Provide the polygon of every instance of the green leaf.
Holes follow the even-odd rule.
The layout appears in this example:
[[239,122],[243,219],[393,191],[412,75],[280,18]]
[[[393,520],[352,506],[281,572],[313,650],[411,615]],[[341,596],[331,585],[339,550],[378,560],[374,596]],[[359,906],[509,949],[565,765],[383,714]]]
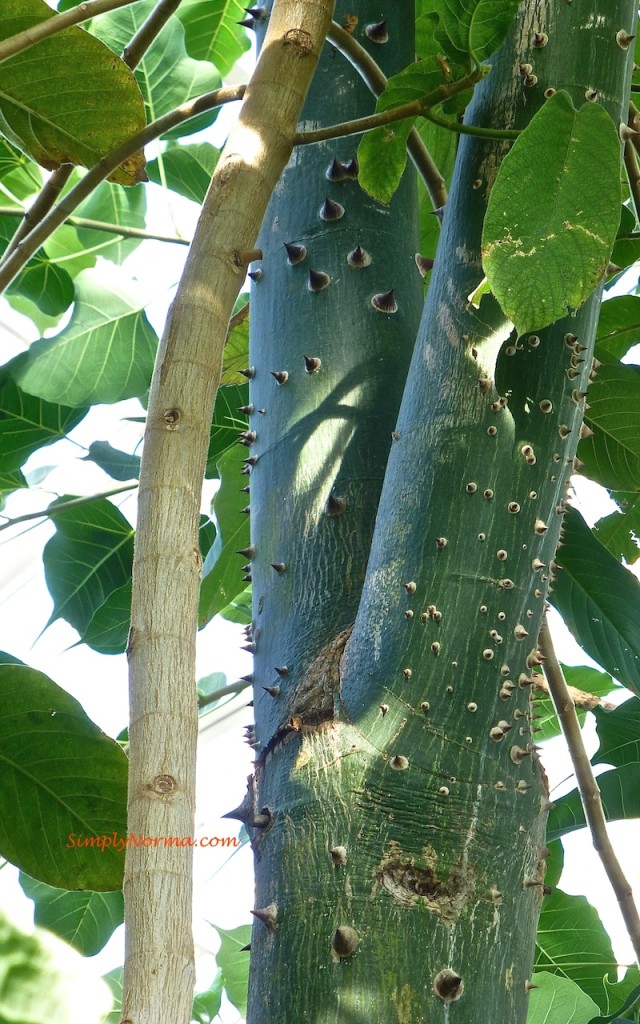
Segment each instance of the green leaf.
[[105,946],[115,930],[124,921],[124,904],[122,891],[100,892],[87,891],[75,892],[52,887],[34,879],[22,872],[20,876],[20,884],[26,896],[34,901],[34,923],[49,930],[67,942],[83,956],[93,956]]
[[242,581],[241,558],[236,551],[247,547],[250,542],[249,517],[241,512],[246,503],[246,494],[241,493],[240,488],[244,479],[241,475],[241,458],[235,446],[222,455],[217,466],[221,482],[213,501],[213,513],[217,530],[217,537],[204,563],[199,606],[199,627],[206,625],[212,617],[228,605],[247,586]]
[[76,302],[70,324],[55,337],[43,339],[33,344],[27,353],[16,358],[10,365],[14,377],[21,388],[31,394],[48,401],[56,399],[70,406],[81,406],[113,402],[144,394],[149,387],[157,343],[157,337],[146,316],[142,302],[128,295],[123,279],[124,273],[113,268],[111,281],[105,281],[105,270],[84,270],[76,279]]
[[627,295],[611,298],[601,304],[597,331],[596,342],[599,348],[608,352],[615,357],[621,359],[632,346],[640,342],[640,297],[633,295]]
[[226,930],[214,925],[214,927],[221,939],[221,945],[216,957],[216,961],[224,977],[224,985],[226,996],[244,1017],[246,1013],[249,965],[249,953],[241,951],[242,947],[250,943],[251,939],[251,925],[242,925],[231,930]]
[[[103,891],[121,889],[125,853],[105,843],[113,833],[126,836],[127,759],[120,746],[90,721],[79,703],[44,674],[26,666],[4,665],[0,667],[0,760],[3,782],[0,788],[0,854],[33,877],[57,888]],[[78,845],[84,841],[95,845]]]
[[492,292],[520,334],[547,326],[581,306],[605,274],[620,218],[620,184],[619,139],[611,118],[598,103],[587,103],[577,112],[567,92],[559,91],[543,104],[503,160],[489,197],[482,238],[483,264]]
[[215,403],[212,421],[205,473],[206,478],[217,478],[218,472],[217,463],[224,452],[231,447],[237,448],[238,432],[246,429],[246,416],[238,412],[239,406],[246,405],[248,401],[248,385],[246,381],[244,385],[219,388]]
[[[598,775],[597,782],[604,811],[607,821],[626,820],[640,817],[640,763],[634,762],[625,764],[618,768]],[[580,797],[578,790],[573,790],[568,794],[560,798],[555,804],[549,815],[547,831],[547,839],[553,840],[587,825]]]
[[548,971],[574,982],[602,1009],[606,1008],[607,1001],[602,977],[608,973],[615,979],[617,972],[617,962],[608,936],[596,911],[583,896],[569,895],[558,889],[544,899],[537,933],[535,971]]
[[247,34],[239,22],[247,18],[242,0],[183,0],[176,14],[185,28],[185,40],[188,53],[197,60],[208,60],[216,67],[222,76],[226,76],[242,54],[250,48]]
[[[577,667],[563,666],[563,671],[568,685],[586,694],[592,695],[597,698],[606,696],[615,689],[615,685],[610,676],[590,667],[583,666]],[[551,698],[544,692],[536,690],[536,713],[538,717],[536,721],[536,728],[540,730],[536,735],[537,742],[543,742],[561,734],[561,730]],[[582,708],[576,705],[576,712],[579,722],[583,723],[587,712]]]
[[597,538],[618,561],[624,559],[631,564],[640,556],[637,539],[640,535],[640,495],[632,495],[630,501],[625,503],[624,508],[614,512],[600,520],[594,525],[594,533]]
[[224,618],[232,622],[243,625],[250,625],[252,618],[252,589],[250,584],[246,589],[236,596],[229,605],[222,609],[219,614]]
[[619,362],[612,356],[597,352],[606,362],[598,368],[597,375],[589,387],[589,407],[584,419],[595,435],[580,442],[578,455],[585,464],[587,474],[596,482],[615,490],[640,491],[640,368]]
[[600,742],[600,747],[592,759],[592,765],[605,763],[616,766],[640,761],[640,700],[634,696],[612,711],[599,708],[594,709],[597,731]]
[[102,604],[98,607],[87,626],[81,633],[81,641],[99,653],[107,655],[119,654],[124,652],[126,648],[131,617],[132,584],[131,579],[108,595]]
[[440,22],[437,35],[450,56],[459,58],[461,54],[470,55],[479,62],[487,59],[498,49],[506,37],[514,19],[520,0],[435,0],[433,7],[439,16]]
[[570,980],[548,972],[543,971],[534,973],[532,982],[535,987],[530,993],[527,1020],[527,1024],[588,1024],[598,1009],[597,1005],[580,987]]
[[[203,201],[221,151],[209,143],[194,143],[189,145],[173,144],[163,152],[161,164],[158,159],[151,161],[147,169],[150,180],[160,184],[164,184],[177,193],[199,204]],[[164,180],[161,171],[161,166],[164,173]]]
[[62,616],[82,635],[96,611],[112,593],[130,580],[133,554],[133,540],[134,530],[119,510],[109,500],[103,499],[55,512],[56,505],[70,499],[63,497],[49,506],[56,532],[45,546],[43,554],[46,582],[55,604],[48,625]]
[[103,976],[103,979],[111,991],[113,1002],[111,1011],[103,1018],[102,1024],[119,1024],[122,1017],[122,1003],[123,991],[124,971],[123,967],[117,967]]
[[552,601],[579,643],[591,657],[616,679],[635,692],[640,689],[640,640],[637,625],[640,620],[640,585],[635,577],[617,561],[595,537],[577,510],[569,507],[564,519],[563,546],[555,557],[563,569],[558,574]]
[[[69,273],[63,268],[52,263],[47,251],[41,246],[7,289],[7,296],[11,298],[17,296],[33,303],[48,317],[58,317],[69,307],[74,297],[74,285]],[[4,250],[20,224],[20,219],[2,215],[0,219],[0,249]]]
[[[208,62],[189,57],[185,48],[184,30],[177,18],[171,18],[143,55],[136,69],[135,74],[144,99],[149,121],[154,120],[192,98],[215,89],[221,85],[221,78]],[[92,22],[92,31],[112,49],[120,53],[156,6],[155,0],[143,0],[130,6],[106,14]],[[218,111],[214,109],[188,121],[167,133],[163,138],[178,138],[203,129],[215,121]]]
[[[358,179],[361,187],[381,203],[388,203],[399,185],[407,160],[406,144],[408,135],[415,122],[415,117],[409,117],[403,121],[384,126],[365,133],[358,148],[358,159],[360,167]],[[377,99],[376,112],[385,111],[415,100],[421,100],[443,83],[443,71],[437,59],[433,56],[410,65],[398,74],[389,78],[385,90]]]
[[5,472],[21,467],[33,452],[66,436],[84,417],[88,410],[71,408],[53,403],[45,402],[22,391],[10,375],[5,367],[0,368],[0,467]]
[[[247,314],[240,323],[233,327],[229,334],[225,345],[223,357],[223,371],[221,382],[224,386],[234,384],[246,387],[246,378],[238,372],[247,366],[248,362],[249,342],[249,318]],[[248,311],[247,295],[241,295],[238,301],[242,303],[241,309],[246,307]],[[248,390],[245,390],[246,399],[242,404],[248,404]]]
[[42,187],[42,173],[37,165],[32,162],[27,156],[0,137],[0,193],[3,197],[3,202],[7,199],[18,203],[30,197]]
[[95,441],[90,444],[87,455],[83,460],[93,462],[114,479],[122,482],[139,479],[141,457],[115,448],[107,441]]
[[209,989],[196,994],[194,998],[192,1009],[192,1020],[200,1024],[210,1024],[218,1014],[220,1009],[224,987],[224,979],[221,971],[218,971],[213,980]]
[[[620,982],[610,983],[605,978],[605,986],[609,999],[609,1010],[615,1005],[615,1010],[606,1016],[593,1018],[588,1024],[614,1024],[619,1020],[623,1022],[630,1019],[628,1016],[622,1017],[621,1014],[627,1014],[628,1010],[636,1004],[640,998],[640,972],[637,966],[633,965],[626,970],[624,977]],[[636,1005],[636,1017],[638,1009]]]
[[[83,29],[70,27],[5,61],[0,66],[0,130],[7,139],[49,170],[68,162],[91,168],[103,156],[145,125],[144,104],[132,72],[117,55]],[[0,16],[0,39],[7,38],[54,15],[44,0],[3,0]],[[144,155],[140,153],[131,158],[112,175],[112,180],[131,185],[144,179]]]
[[[74,212],[77,216],[121,227],[144,229],[147,204],[147,194],[144,188],[127,188],[108,182],[102,182]],[[124,237],[102,231],[79,226],[76,230],[80,248],[89,249],[109,260],[119,264],[141,244],[142,239]],[[54,259],[56,252],[51,243],[47,243],[47,250]],[[68,268],[69,260],[65,259],[64,267]]]

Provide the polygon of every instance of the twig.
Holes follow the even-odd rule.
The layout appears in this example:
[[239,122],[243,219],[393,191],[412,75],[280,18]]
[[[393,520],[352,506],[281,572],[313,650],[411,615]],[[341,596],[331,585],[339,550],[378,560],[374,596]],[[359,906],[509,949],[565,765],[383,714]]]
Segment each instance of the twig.
[[138,2],[138,0],[87,0],[70,10],[51,16],[23,31],[0,42],[0,63],[33,45],[65,29],[90,19],[95,16]]
[[0,524],[0,532],[17,524],[40,518],[54,518],[58,513],[103,499],[134,489],[139,485],[135,484],[126,484],[116,488],[86,496],[77,497],[57,504],[50,505],[47,509],[35,512],[20,515]]
[[100,160],[84,177],[36,226],[19,244],[15,251],[0,264],[0,294],[4,291],[28,260],[56,228],[66,220],[83,200],[125,160],[154,139],[186,120],[222,104],[242,99],[246,85],[218,89],[189,101],[155,120]]
[[228,695],[241,693],[252,685],[250,681],[239,680],[238,682],[219,689],[210,694],[198,698],[198,708],[201,709],[215,702],[219,699]]
[[154,9],[135,34],[128,45],[123,49],[123,60],[131,69],[135,68],[144,54],[171,16],[179,7],[181,0],[159,0]]
[[580,727],[561,667],[558,661],[545,617],[540,631],[539,646],[545,658],[543,666],[549,689],[567,745],[575,772],[577,784],[595,850],[598,854],[616,897],[637,958],[640,960],[640,918],[634,902],[631,887],[623,872],[609,839],[599,789],[584,746]]
[[519,130],[513,129],[502,129],[486,128],[462,123],[439,117],[429,110],[425,110],[422,114],[423,117],[436,125],[453,132],[457,134],[469,135],[485,139],[508,140],[515,140],[521,134]]
[[[190,244],[189,240],[178,237],[148,232],[144,229],[115,224],[76,216],[69,216],[64,223],[74,227],[99,231],[119,235],[123,237],[137,238],[145,240],[152,240],[188,246]],[[24,211],[18,207],[0,207],[0,216],[26,217],[31,211]]]
[[[373,94],[377,97],[383,92],[387,84],[387,79],[378,65],[364,48],[358,43],[356,39],[336,22],[332,23],[327,39],[354,67]],[[414,164],[420,174],[429,193],[434,209],[438,209],[446,204],[447,194],[444,179],[428,151],[416,129],[412,128],[407,141],[407,148]]]
[[52,172],[29,209],[24,214],[23,218],[14,235],[9,242],[0,262],[0,267],[15,250],[19,244],[44,217],[56,202],[73,171],[73,164],[64,164]]
[[413,100],[394,108],[361,118],[319,129],[298,132],[294,139],[294,145],[306,145],[346,136],[357,134],[400,121],[424,115],[426,111],[474,85],[477,80],[477,72],[472,72],[464,78],[450,85],[443,83],[419,100]]
[[[570,696],[576,708],[583,710],[591,710],[596,707],[601,707],[607,710],[614,710],[616,705],[610,702],[604,700],[592,693],[568,685],[567,688]],[[542,674],[535,674],[535,679],[534,688],[548,695],[550,693],[548,684],[545,678]]]

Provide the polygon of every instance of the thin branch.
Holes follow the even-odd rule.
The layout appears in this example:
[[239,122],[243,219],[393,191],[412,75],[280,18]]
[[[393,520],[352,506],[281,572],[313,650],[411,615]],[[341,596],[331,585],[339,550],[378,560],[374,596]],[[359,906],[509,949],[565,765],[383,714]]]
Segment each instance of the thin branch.
[[587,823],[591,832],[593,845],[600,858],[620,907],[623,918],[635,952],[636,958],[640,961],[640,917],[634,902],[631,887],[623,872],[607,834],[606,821],[597,784],[583,743],[581,730],[561,666],[558,661],[545,617],[540,631],[539,646],[545,659],[543,667],[556,712],[558,716],[572,761]]
[[[354,37],[336,22],[332,22],[328,40],[354,67],[373,94],[377,97],[383,92],[387,84],[387,79],[378,65],[364,48],[357,41]],[[414,164],[422,178],[431,198],[434,209],[439,209],[446,204],[447,194],[444,179],[428,151],[416,129],[412,128],[407,141],[407,148]]]
[[116,488],[86,496],[77,497],[57,504],[51,505],[46,510],[23,514],[8,520],[0,525],[0,532],[17,524],[40,518],[53,518],[61,512],[119,494],[128,491],[136,489],[139,484],[135,484],[126,484]]
[[429,110],[424,110],[422,116],[434,124],[457,134],[468,135],[485,139],[504,140],[502,139],[513,140],[517,139],[520,134],[520,130],[510,129],[498,129],[469,125],[440,117]]
[[33,45],[65,29],[90,19],[98,15],[138,2],[138,0],[87,0],[70,10],[52,16],[11,37],[0,41],[0,63]]
[[[583,710],[591,710],[596,707],[601,707],[607,710],[614,710],[616,705],[611,702],[603,700],[594,694],[569,685],[567,688],[570,696],[576,708]],[[534,687],[535,689],[549,695],[549,687],[544,675],[536,673]]]
[[360,133],[422,115],[427,111],[475,84],[478,77],[477,72],[472,72],[464,78],[450,85],[444,83],[424,96],[421,100],[413,100],[394,108],[361,118],[319,129],[297,132],[293,145],[306,145]]
[[157,119],[101,159],[84,177],[36,226],[19,244],[15,251],[0,264],[0,294],[4,291],[30,258],[43,243],[73,212],[82,201],[125,160],[151,141],[177,125],[203,112],[226,103],[242,99],[246,85],[218,89],[189,101]]
[[181,0],[159,0],[154,9],[135,34],[128,45],[123,49],[123,60],[131,69],[135,68],[144,54],[171,16],[179,7]]
[[[114,234],[124,237],[158,241],[188,246],[190,243],[188,239],[149,232],[144,229],[136,228],[75,216],[70,216],[63,222],[71,226]],[[25,211],[18,207],[0,207],[0,216],[26,217],[30,211]]]
[[20,243],[46,215],[54,205],[68,181],[74,169],[72,164],[63,164],[49,175],[48,179],[41,189],[30,208],[24,214],[23,219],[9,242],[0,262],[0,266],[13,253]]
[[198,708],[201,709],[215,702],[223,697],[228,695],[241,693],[252,685],[250,681],[240,680],[238,682],[219,689],[210,694],[198,698]]

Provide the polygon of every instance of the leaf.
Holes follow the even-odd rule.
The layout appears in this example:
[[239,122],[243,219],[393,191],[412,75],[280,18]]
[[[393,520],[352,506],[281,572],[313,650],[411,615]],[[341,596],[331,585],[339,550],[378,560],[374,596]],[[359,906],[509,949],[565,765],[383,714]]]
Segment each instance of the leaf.
[[[35,45],[0,64],[0,130],[7,139],[49,170],[66,162],[88,167],[95,165],[104,155],[145,126],[145,117],[143,101],[132,72],[116,54],[83,29],[73,26]],[[0,39],[7,38],[54,15],[44,0],[3,0],[0,16]],[[112,180],[131,185],[144,180],[144,156],[141,151],[113,173]]]
[[[399,185],[407,160],[406,144],[408,135],[415,122],[415,116],[365,133],[358,148],[358,159],[360,167],[358,178],[361,187],[378,201],[387,204]],[[415,100],[421,100],[443,83],[443,71],[436,58],[433,56],[410,65],[398,74],[389,78],[385,90],[378,98],[375,112],[382,112]]]
[[243,625],[250,625],[252,618],[252,589],[250,584],[246,589],[239,594],[225,607],[219,613],[222,617],[232,622]]
[[640,972],[635,964],[626,970],[624,977],[621,981],[610,984],[605,978],[605,986],[609,999],[609,1011],[612,1005],[616,1006],[616,1010],[605,1017],[595,1017],[588,1024],[613,1024],[617,1021],[629,1020],[628,1016],[623,1017],[619,1015],[624,1014],[640,1000]]
[[606,362],[598,368],[596,377],[589,386],[589,408],[585,415],[585,420],[595,435],[580,442],[578,453],[590,478],[607,487],[617,490],[640,491],[640,368],[619,362],[612,356],[597,352]]
[[576,509],[569,508],[564,518],[563,545],[555,557],[563,569],[558,574],[553,595],[551,599],[578,642],[607,672],[634,692],[640,690],[640,640],[637,625],[640,620],[640,585],[635,577],[617,561],[595,537]]
[[246,381],[242,386],[220,387],[216,398],[212,420],[205,473],[206,478],[217,477],[218,473],[217,463],[225,451],[232,447],[237,448],[238,433],[247,428],[246,417],[237,411],[239,407],[248,403],[248,385]]
[[75,892],[49,886],[21,872],[20,883],[25,895],[34,901],[34,924],[46,928],[67,942],[83,956],[93,956],[104,948],[115,930],[124,920],[124,904],[122,891],[100,892],[87,891]]
[[205,991],[197,993],[194,997],[192,1009],[192,1020],[200,1024],[210,1024],[218,1014],[220,1009],[224,987],[224,979],[221,971],[218,971],[215,976],[209,988]]
[[607,299],[600,307],[600,317],[598,321],[598,332],[596,336],[596,345],[620,359],[626,354],[632,346],[640,342],[640,297],[636,295],[618,295],[611,299]]
[[[135,71],[136,78],[144,99],[149,120],[154,120],[190,99],[218,88],[222,79],[208,62],[188,57],[185,47],[184,31],[178,19],[171,17],[143,55]],[[92,24],[92,31],[112,49],[120,53],[155,8],[155,0],[143,0],[132,5],[103,15]],[[177,138],[201,130],[214,122],[219,112],[216,108],[177,126],[165,135],[164,139]]]
[[490,57],[500,46],[506,37],[514,19],[520,0],[435,0],[433,7],[440,19],[437,35],[450,56],[470,55],[480,62]]
[[[602,803],[607,821],[626,820],[640,817],[640,763],[633,762],[603,773],[596,777]],[[587,825],[579,793],[576,789],[557,800],[549,816],[547,831],[547,840],[553,840]]]
[[600,743],[599,749],[592,759],[592,765],[604,763],[617,766],[640,761],[640,701],[634,696],[612,711],[599,708],[595,709],[596,727]]
[[20,202],[30,197],[42,187],[42,173],[37,165],[32,162],[27,156],[0,137],[0,181],[2,185],[2,191],[9,194],[13,200]]
[[119,510],[105,498],[57,512],[55,506],[70,499],[63,497],[49,506],[56,533],[46,544],[43,553],[46,582],[55,605],[47,626],[59,618],[64,618],[82,635],[96,611],[112,593],[130,580],[133,554],[133,540],[134,530]]
[[116,449],[107,441],[95,441],[90,444],[87,456],[84,457],[84,461],[90,461],[96,464],[106,473],[114,479],[122,482],[138,479],[140,468],[140,456]]
[[31,394],[48,401],[56,399],[70,406],[82,406],[103,403],[107,404],[144,394],[149,387],[157,343],[157,337],[146,316],[142,302],[128,295],[123,279],[124,273],[113,267],[111,280],[105,280],[105,270],[89,270],[81,272],[76,279],[76,303],[69,325],[57,335],[34,343],[26,354],[18,357],[10,364],[12,374],[21,388]]
[[[7,297],[19,296],[32,302],[48,317],[59,317],[70,305],[74,297],[74,285],[69,273],[64,269],[53,264],[46,250],[40,247],[8,288]],[[5,249],[20,223],[20,219],[3,216],[0,219],[0,249]]]
[[580,987],[570,980],[548,972],[543,971],[534,973],[532,984],[536,987],[530,991],[527,1024],[589,1024],[594,1012],[598,1012],[598,1006]]
[[545,897],[540,917],[536,942],[535,972],[546,970],[574,982],[602,1009],[608,1005],[602,978],[608,973],[615,979],[617,972],[617,962],[608,936],[594,907],[589,904],[585,897],[569,895],[558,889]]
[[235,447],[222,454],[218,466],[221,483],[213,501],[213,514],[217,530],[216,540],[204,563],[199,606],[199,629],[207,624],[212,617],[228,605],[247,585],[242,581],[241,558],[236,551],[247,547],[250,542],[249,517],[240,511],[246,503],[246,495],[240,492],[241,482],[244,478],[240,475],[241,463],[238,451]]
[[22,391],[11,377],[6,366],[0,369],[0,466],[4,472],[21,467],[33,452],[66,436],[86,415],[87,409],[76,409],[54,403],[45,402]]
[[[142,188],[131,189],[107,182],[102,182],[78,208],[75,212],[77,216],[116,226],[143,229],[145,225],[145,217],[147,206],[147,191]],[[76,231],[80,248],[93,249],[96,253],[113,262],[120,263],[141,244],[142,239],[133,237],[124,237],[85,227],[77,227]],[[47,250],[54,258],[56,250],[47,242]],[[65,260],[64,266],[68,269],[69,260]]]
[[124,967],[116,967],[111,971],[104,975],[103,979],[111,991],[113,1001],[111,1010],[103,1019],[102,1024],[119,1024],[122,1017],[122,1003],[123,991],[124,971]]
[[185,41],[188,53],[197,60],[208,60],[216,67],[222,76],[227,76],[241,55],[251,47],[246,33],[239,22],[247,18],[242,0],[183,0],[178,9],[177,14],[185,29]]
[[[0,667],[0,760],[3,782],[0,788],[0,854],[36,879],[58,888],[103,891],[121,889],[125,854],[102,842],[113,834],[126,835],[127,759],[120,746],[102,732],[87,716],[79,703],[44,674],[26,666],[4,665]],[[84,841],[98,845],[78,845]]]
[[[247,366],[249,349],[249,319],[248,314],[241,322],[232,328],[228,335],[223,354],[223,372],[221,380],[221,385],[225,386],[234,384],[247,387],[246,378],[238,372]],[[243,305],[248,306],[245,295],[241,295],[239,300],[244,300]],[[245,392],[246,401],[240,404],[248,404],[248,388]]]
[[559,91],[544,103],[503,160],[489,197],[482,238],[483,267],[492,291],[520,334],[547,326],[582,305],[605,274],[620,218],[619,139],[611,118],[598,103],[587,103],[577,112],[567,92]]
[[241,952],[242,947],[250,943],[251,939],[251,925],[242,925],[231,930],[226,930],[213,925],[221,940],[221,945],[216,957],[216,961],[224,977],[224,985],[226,996],[244,1017],[246,1013],[249,965],[249,957],[248,952]]
[[[566,681],[569,686],[595,697],[603,697],[607,695],[614,689],[615,685],[610,676],[593,668],[584,666],[575,667],[567,666],[562,666]],[[561,730],[551,698],[544,692],[536,690],[536,714],[540,717],[536,718],[536,728],[540,730],[536,734],[537,742],[543,742],[561,734]],[[582,725],[586,716],[584,708],[576,707],[576,712],[578,719]]]
[[[162,161],[154,160],[147,167],[150,180],[160,184],[166,183],[169,188],[181,195],[199,204],[203,201],[221,151],[209,143],[194,143],[189,145],[173,144],[162,153]],[[164,174],[164,182],[161,172],[161,164]]]
[[597,538],[618,561],[624,559],[629,563],[633,563],[640,555],[637,540],[640,535],[640,495],[631,495],[631,501],[627,502],[622,510],[615,511],[597,522],[594,527],[594,533]]

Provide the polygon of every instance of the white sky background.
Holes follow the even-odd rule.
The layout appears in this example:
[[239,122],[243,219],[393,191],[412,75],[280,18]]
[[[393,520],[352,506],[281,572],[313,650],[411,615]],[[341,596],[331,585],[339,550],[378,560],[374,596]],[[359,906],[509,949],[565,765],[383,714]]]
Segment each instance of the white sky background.
[[[128,714],[126,657],[104,657],[77,643],[77,633],[61,619],[40,635],[53,607],[42,573],[41,549],[54,531],[47,521],[36,525],[26,523],[0,534],[0,647],[46,673],[80,701],[89,716],[113,737],[126,725]],[[114,447],[132,451],[140,439],[140,425],[124,422],[124,416],[141,414],[138,402],[134,401],[96,409],[71,434],[75,443],[64,441],[36,453],[25,469],[55,465],[38,491],[17,492],[2,514],[11,516],[44,508],[57,493],[89,494],[118,485],[92,463],[80,461],[92,439],[108,439]],[[251,720],[251,710],[244,708],[251,695],[247,690],[228,706],[236,712],[217,727],[212,723],[203,728],[199,764],[196,836],[237,835],[236,823],[219,817],[242,800],[253,754],[242,741],[242,727]],[[216,933],[207,925],[208,920],[228,929],[249,922],[253,898],[251,854],[246,846],[219,872],[229,853],[218,850],[197,850],[194,911],[199,989],[207,988],[215,973]],[[633,963],[633,953],[616,904],[586,831],[565,837],[565,870],[560,887],[571,893],[584,893],[598,909],[621,963]],[[148,314],[159,334],[187,251],[185,247],[147,241],[126,260],[125,269],[150,300]],[[249,656],[240,651],[240,628],[216,619],[198,635],[198,678],[216,671],[225,672],[230,683],[251,670]],[[198,211],[194,204],[171,195],[171,215],[167,210],[167,198],[158,186],[149,186],[148,230],[170,233],[173,221],[185,238],[192,235]],[[8,864],[0,873],[0,904],[22,929],[32,930],[33,904],[23,895],[17,881],[17,870]],[[640,829],[637,822],[612,824],[611,834],[624,868],[640,900],[640,867],[636,852],[640,847]],[[0,300],[0,335],[3,362],[24,349],[24,343],[34,339],[33,326]],[[123,936],[120,928],[100,955],[82,961],[80,970],[91,994],[86,1005],[95,1005],[95,978],[123,963]],[[573,788],[571,766],[560,739],[546,748],[543,758],[555,797]],[[603,490],[579,478],[576,484],[579,506],[590,524],[614,508]],[[561,659],[567,664],[590,664],[554,613],[552,627]],[[219,145],[234,114],[229,107],[220,113],[213,140],[211,134],[189,137],[186,142],[205,137]],[[136,506],[135,491],[115,497],[114,502],[133,524]],[[598,746],[591,716],[587,716],[590,753]],[[225,1024],[234,1024],[239,1015],[229,1005],[223,1010]],[[213,489],[207,482],[202,509],[208,512]],[[627,691],[617,691],[616,703],[628,697]]]

